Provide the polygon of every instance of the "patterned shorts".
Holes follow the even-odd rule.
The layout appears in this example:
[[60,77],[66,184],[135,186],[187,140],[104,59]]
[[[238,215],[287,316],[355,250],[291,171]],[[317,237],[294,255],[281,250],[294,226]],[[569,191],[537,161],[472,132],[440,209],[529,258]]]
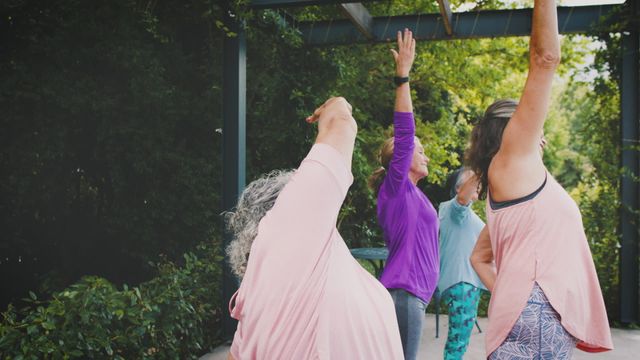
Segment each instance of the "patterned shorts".
[[578,341],[564,329],[560,322],[560,316],[552,307],[541,288],[536,283],[524,309],[505,340],[489,357],[490,360],[499,360],[508,359],[512,360],[565,359],[570,359]]

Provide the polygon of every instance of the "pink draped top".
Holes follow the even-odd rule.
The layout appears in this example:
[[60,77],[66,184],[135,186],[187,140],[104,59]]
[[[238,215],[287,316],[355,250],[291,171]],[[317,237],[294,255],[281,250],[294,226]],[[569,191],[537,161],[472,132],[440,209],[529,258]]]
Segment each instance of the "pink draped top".
[[554,309],[559,313],[563,327],[578,340],[577,348],[590,352],[610,351],[613,346],[603,298],[591,254],[584,231],[580,212],[575,202],[554,178],[547,174],[546,184],[534,198],[497,210],[492,209],[487,199],[487,220],[497,271],[497,276],[489,306],[489,323],[485,338],[487,355],[491,354],[506,338],[525,306],[535,281],[539,284]]
[[235,298],[235,304],[230,315],[239,321],[230,352],[236,360],[259,359],[402,359],[403,351],[393,303],[389,292],[353,258],[336,228],[338,213],[352,181],[352,175],[343,158],[337,150],[327,144],[315,144],[292,178],[282,191],[273,207],[260,222],[257,236],[252,245],[245,275]]

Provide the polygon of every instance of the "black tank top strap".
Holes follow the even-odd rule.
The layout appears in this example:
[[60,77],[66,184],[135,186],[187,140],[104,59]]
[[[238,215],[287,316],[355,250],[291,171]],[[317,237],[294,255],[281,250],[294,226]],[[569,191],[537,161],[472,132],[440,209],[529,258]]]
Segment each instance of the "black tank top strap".
[[525,202],[534,198],[540,193],[545,186],[547,182],[547,173],[545,173],[545,179],[540,187],[530,194],[516,199],[511,200],[501,201],[500,202],[492,200],[490,193],[488,199],[492,210],[498,210],[502,209],[521,203]]

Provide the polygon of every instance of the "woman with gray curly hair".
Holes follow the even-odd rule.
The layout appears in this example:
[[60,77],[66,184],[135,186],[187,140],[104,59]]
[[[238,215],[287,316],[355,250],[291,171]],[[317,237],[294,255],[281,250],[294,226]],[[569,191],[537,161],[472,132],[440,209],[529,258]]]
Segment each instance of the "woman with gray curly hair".
[[243,193],[234,212],[227,214],[229,226],[236,237],[227,250],[234,270],[242,279],[238,292],[230,300],[230,314],[238,323],[228,359],[317,359],[338,358],[361,359],[402,359],[402,347],[392,299],[384,287],[354,260],[336,228],[338,213],[353,179],[350,171],[357,126],[351,114],[351,105],[343,98],[331,98],[306,119],[308,123],[318,123],[318,133],[315,144],[295,172],[273,172],[250,184]]
[[241,195],[233,212],[227,212],[225,215],[227,227],[230,233],[234,234],[234,239],[229,245],[227,249],[227,253],[231,269],[238,278],[242,279],[246,270],[247,263],[252,244],[258,233],[258,226],[261,220],[264,216],[273,206],[278,196],[293,174],[293,170],[274,170],[251,182],[245,189]]

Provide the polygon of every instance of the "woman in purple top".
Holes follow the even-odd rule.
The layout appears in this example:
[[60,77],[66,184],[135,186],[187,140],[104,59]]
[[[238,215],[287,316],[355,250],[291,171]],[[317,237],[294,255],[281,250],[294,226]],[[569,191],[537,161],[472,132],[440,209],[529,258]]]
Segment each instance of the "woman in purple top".
[[412,37],[412,32],[405,28],[404,34],[398,32],[398,51],[392,50],[396,64],[396,94],[394,118],[394,137],[385,141],[380,152],[381,166],[370,178],[370,185],[377,193],[377,210],[378,220],[383,230],[389,253],[385,269],[381,276],[381,282],[390,292],[395,304],[405,359],[415,359],[420,341],[425,308],[431,297],[437,284],[439,271],[438,234],[438,219],[436,211],[429,200],[416,185],[418,181],[428,175],[427,165],[429,160],[424,153],[424,148],[415,136],[415,126],[408,77],[415,55],[415,41]]

